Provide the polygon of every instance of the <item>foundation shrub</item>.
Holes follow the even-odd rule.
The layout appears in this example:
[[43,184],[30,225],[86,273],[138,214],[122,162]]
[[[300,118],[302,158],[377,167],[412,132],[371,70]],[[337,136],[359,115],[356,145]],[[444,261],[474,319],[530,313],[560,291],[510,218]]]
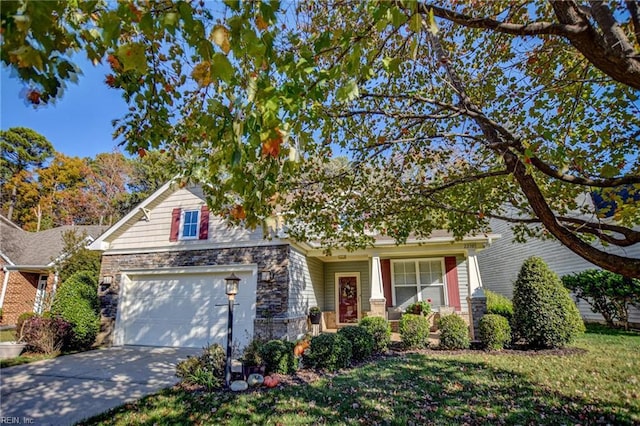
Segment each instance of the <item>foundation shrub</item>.
[[99,308],[99,300],[97,292],[97,282],[92,273],[84,270],[73,274],[60,286],[54,298],[51,311],[55,315],[72,324],[72,335],[68,342],[68,349],[79,350],[88,349],[94,342],[100,327]]
[[303,357],[304,365],[315,369],[324,370],[335,371],[339,369],[348,367],[352,360],[352,344],[344,335],[337,333],[324,333],[312,338],[309,348],[304,352]]
[[422,315],[405,313],[402,316],[399,323],[399,332],[403,343],[406,348],[417,349],[425,348],[429,346],[430,324],[428,318]]
[[442,349],[454,350],[461,349],[467,349],[470,344],[468,324],[458,315],[452,314],[440,318],[438,321],[438,327],[440,331],[440,342],[439,347]]
[[383,353],[387,351],[391,340],[391,328],[389,323],[385,318],[379,317],[365,317],[360,320],[359,325],[369,331],[373,338],[374,342],[373,353]]
[[339,330],[338,333],[346,338],[352,345],[352,357],[353,361],[359,362],[368,358],[372,355],[374,346],[374,340],[372,335],[365,327],[359,326],[347,326]]
[[479,337],[484,347],[489,350],[502,350],[511,340],[511,328],[508,321],[504,316],[496,314],[486,314],[480,319],[478,331]]
[[290,374],[296,371],[298,366],[298,361],[294,354],[294,348],[295,344],[292,342],[281,340],[270,340],[263,345],[260,349],[260,356],[265,367],[265,373],[267,374],[271,373]]
[[213,344],[203,349],[202,355],[190,357],[178,363],[176,367],[176,376],[181,379],[184,383],[202,386],[208,389],[213,389],[220,388],[224,382],[226,359],[226,354],[224,349],[218,344]]

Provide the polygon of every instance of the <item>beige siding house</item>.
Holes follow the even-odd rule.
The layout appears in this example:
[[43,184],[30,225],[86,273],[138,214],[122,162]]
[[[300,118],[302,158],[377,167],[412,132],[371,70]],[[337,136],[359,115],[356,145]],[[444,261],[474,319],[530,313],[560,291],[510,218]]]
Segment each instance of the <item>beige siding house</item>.
[[224,220],[209,213],[200,186],[181,187],[167,183],[96,240],[90,247],[103,252],[100,280],[100,292],[103,326],[102,339],[107,344],[200,347],[213,342],[226,344],[227,299],[224,290],[224,278],[233,272],[242,279],[234,310],[234,344],[240,349],[255,336],[294,339],[309,331],[308,312],[310,307],[317,306],[323,311],[323,328],[335,328],[354,323],[366,315],[385,316],[415,301],[430,299],[436,311],[444,308],[465,314],[469,311],[467,297],[482,285],[476,256],[498,236],[493,234],[473,236],[457,241],[446,232],[436,232],[427,240],[411,240],[400,246],[390,239],[379,237],[372,248],[351,252],[336,250],[327,257],[322,247],[314,243],[299,243],[287,239],[283,229],[273,226],[252,230],[230,225]]

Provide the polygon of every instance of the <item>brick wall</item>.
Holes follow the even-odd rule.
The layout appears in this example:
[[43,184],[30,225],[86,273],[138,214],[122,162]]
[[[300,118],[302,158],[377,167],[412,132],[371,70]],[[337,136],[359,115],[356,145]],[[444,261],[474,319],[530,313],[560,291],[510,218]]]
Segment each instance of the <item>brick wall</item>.
[[[17,271],[9,271],[7,272],[0,272],[0,287],[4,281],[4,275],[8,273],[9,277],[3,305],[3,316],[0,325],[15,325],[18,318],[22,313],[29,312],[33,312],[34,305],[40,273],[33,273]],[[47,292],[49,295],[53,286],[53,275],[48,277]]]
[[256,318],[254,322],[254,331],[256,335],[273,335],[277,338],[286,337],[294,339],[301,327],[298,319],[290,318],[288,310],[289,262],[289,245],[284,245],[273,246],[215,249],[148,253],[103,255],[100,276],[109,275],[113,277],[111,286],[100,285],[99,293],[101,305],[102,327],[98,342],[111,345],[113,330],[117,313],[119,295],[122,282],[122,270],[135,269],[145,269],[242,264],[257,264],[258,271],[265,268],[272,271],[273,278],[271,282],[257,281]]

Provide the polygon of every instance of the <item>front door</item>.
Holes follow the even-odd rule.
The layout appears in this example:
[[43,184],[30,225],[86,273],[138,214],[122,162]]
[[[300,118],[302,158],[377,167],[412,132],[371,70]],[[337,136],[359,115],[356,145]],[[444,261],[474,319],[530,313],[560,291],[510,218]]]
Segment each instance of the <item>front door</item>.
[[360,279],[359,273],[340,273],[336,275],[336,297],[338,316],[338,324],[344,324],[357,323],[360,317],[359,297]]

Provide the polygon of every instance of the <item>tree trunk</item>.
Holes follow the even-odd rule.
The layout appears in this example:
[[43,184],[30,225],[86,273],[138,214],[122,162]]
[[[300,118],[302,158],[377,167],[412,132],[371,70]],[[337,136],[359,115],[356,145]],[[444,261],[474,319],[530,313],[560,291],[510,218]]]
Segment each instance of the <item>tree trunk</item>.
[[17,197],[17,187],[14,185],[13,189],[11,194],[9,207],[7,217],[9,221],[11,221],[15,204]]
[[619,27],[608,6],[599,1],[592,1],[591,13],[598,23],[601,34],[592,26],[586,17],[582,15],[574,1],[550,1],[556,16],[561,23],[569,25],[584,25],[586,30],[565,36],[574,48],[578,50],[590,63],[615,80],[636,89],[640,89],[640,59],[627,38]]
[[583,241],[559,223],[556,219],[555,215],[548,205],[534,179],[528,172],[517,156],[508,150],[502,154],[506,164],[513,174],[524,194],[527,198],[532,209],[548,231],[565,246],[589,262],[608,270],[632,278],[640,278],[640,259],[636,259],[620,256],[602,251]]

